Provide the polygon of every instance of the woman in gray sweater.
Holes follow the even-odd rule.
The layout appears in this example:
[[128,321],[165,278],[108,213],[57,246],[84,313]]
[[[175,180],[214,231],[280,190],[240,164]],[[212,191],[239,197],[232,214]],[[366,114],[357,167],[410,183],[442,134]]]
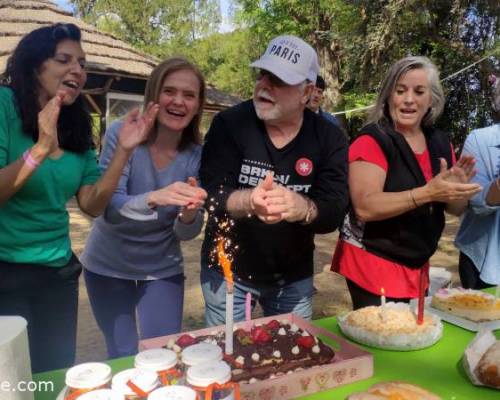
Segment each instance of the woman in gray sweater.
[[[198,68],[182,58],[170,58],[155,68],[147,82],[144,103],[158,103],[159,109],[155,124],[146,141],[135,150],[124,169],[118,186],[103,216],[95,220],[81,259],[90,302],[98,324],[105,337],[109,357],[114,358],[137,353],[139,337],[148,338],[175,333],[181,331],[184,285],[183,260],[179,241],[192,239],[200,232],[203,222],[202,206],[208,194],[196,184],[201,152],[199,129],[205,94],[205,81]],[[116,121],[106,132],[105,143],[99,166],[105,171],[118,145],[117,137],[122,121]]]

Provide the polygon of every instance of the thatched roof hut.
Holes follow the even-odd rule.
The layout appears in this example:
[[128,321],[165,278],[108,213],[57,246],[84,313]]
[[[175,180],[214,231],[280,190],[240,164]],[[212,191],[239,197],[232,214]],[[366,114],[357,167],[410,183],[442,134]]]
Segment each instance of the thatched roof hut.
[[[21,38],[29,32],[37,28],[59,22],[64,23],[72,23],[78,26],[82,32],[82,45],[87,57],[87,65],[88,79],[84,90],[84,94],[92,109],[103,117],[109,112],[108,107],[110,94],[118,97],[138,99],[143,94],[146,81],[150,73],[159,60],[140,52],[129,45],[110,34],[102,32],[93,26],[75,17],[70,13],[60,8],[51,1],[45,0],[0,0],[0,72],[4,71],[8,58]],[[218,90],[209,84],[207,95],[206,112],[213,113],[237,103],[239,99]]]

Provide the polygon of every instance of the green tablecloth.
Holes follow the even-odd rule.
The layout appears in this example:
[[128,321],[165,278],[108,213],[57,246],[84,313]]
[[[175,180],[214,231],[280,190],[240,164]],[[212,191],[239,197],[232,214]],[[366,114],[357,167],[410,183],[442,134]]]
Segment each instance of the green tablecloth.
[[[384,351],[362,346],[372,353],[374,357],[374,376],[369,379],[305,397],[302,399],[320,400],[344,399],[347,395],[356,391],[365,390],[374,383],[391,380],[402,380],[419,385],[439,395],[445,400],[500,400],[500,391],[487,388],[473,386],[465,375],[460,362],[464,349],[476,334],[444,322],[444,331],[443,338],[436,344],[430,348],[418,351],[406,352]],[[54,400],[64,385],[64,369],[35,375],[34,381],[53,381],[57,392],[35,393],[35,400]],[[335,317],[314,321],[316,325],[323,327],[337,335],[341,336]],[[109,361],[111,368],[116,372],[133,366],[133,357],[128,357]],[[496,331],[496,336],[500,338],[500,331]]]

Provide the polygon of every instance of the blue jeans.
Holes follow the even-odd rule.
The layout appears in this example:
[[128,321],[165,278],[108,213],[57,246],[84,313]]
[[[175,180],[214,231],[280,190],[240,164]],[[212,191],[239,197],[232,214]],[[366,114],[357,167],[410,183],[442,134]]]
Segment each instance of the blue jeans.
[[[279,286],[265,287],[257,285],[249,285],[235,282],[234,289],[234,321],[236,322],[245,320],[245,299],[247,291],[252,293],[252,311],[258,299],[265,316],[268,316],[287,313],[294,313],[306,319],[311,319],[312,313],[313,278],[309,277],[283,286]],[[222,275],[212,268],[202,266],[200,276],[202,289],[205,302],[205,321],[207,326],[214,326],[224,324],[225,322],[226,298],[226,283]]]
[[[139,329],[141,338],[144,339],[177,333],[181,331],[184,293],[184,275],[180,274],[164,279],[137,281],[109,277],[94,273],[84,269],[84,275],[91,306],[98,325],[105,337],[109,358],[115,358],[133,355],[138,352]],[[139,325],[136,320],[136,313],[139,321]]]

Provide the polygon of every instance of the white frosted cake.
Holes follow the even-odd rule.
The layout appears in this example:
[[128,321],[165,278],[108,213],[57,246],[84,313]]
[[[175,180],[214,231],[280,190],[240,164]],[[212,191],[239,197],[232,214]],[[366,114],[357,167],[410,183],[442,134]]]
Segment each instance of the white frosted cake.
[[343,333],[357,342],[379,348],[405,351],[424,348],[434,344],[441,338],[443,327],[439,318],[433,314],[425,312],[422,325],[417,324],[417,317],[407,304],[390,302],[383,306],[372,306],[359,309],[338,317],[338,323]]

